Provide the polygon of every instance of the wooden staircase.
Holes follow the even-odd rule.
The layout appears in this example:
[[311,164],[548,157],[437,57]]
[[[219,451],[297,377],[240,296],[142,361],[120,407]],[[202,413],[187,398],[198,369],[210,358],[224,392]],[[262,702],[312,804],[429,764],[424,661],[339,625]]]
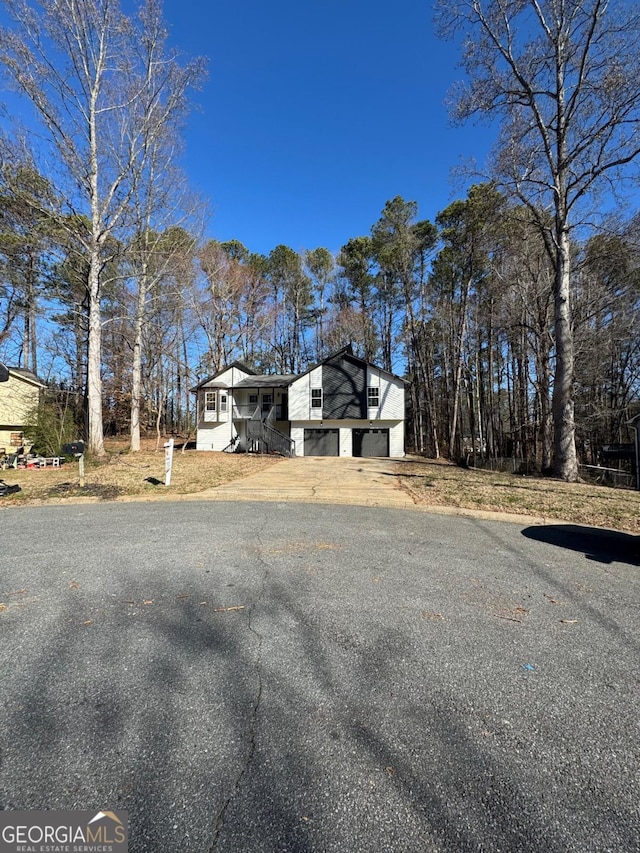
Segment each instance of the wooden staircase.
[[246,427],[247,431],[247,452],[262,453],[276,453],[288,457],[295,456],[295,441],[274,427],[276,409],[274,405],[266,418],[262,418],[260,410],[256,409],[251,419],[247,421]]

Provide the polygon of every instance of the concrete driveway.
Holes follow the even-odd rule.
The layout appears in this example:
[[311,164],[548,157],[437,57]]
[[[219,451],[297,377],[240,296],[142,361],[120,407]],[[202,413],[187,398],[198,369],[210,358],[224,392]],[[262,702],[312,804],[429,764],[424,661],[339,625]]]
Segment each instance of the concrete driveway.
[[369,506],[407,508],[416,506],[410,496],[398,487],[397,478],[404,463],[402,459],[315,457],[298,457],[284,460],[258,473],[199,494],[198,499],[229,500],[261,500],[281,502],[302,502],[344,504],[358,506]]

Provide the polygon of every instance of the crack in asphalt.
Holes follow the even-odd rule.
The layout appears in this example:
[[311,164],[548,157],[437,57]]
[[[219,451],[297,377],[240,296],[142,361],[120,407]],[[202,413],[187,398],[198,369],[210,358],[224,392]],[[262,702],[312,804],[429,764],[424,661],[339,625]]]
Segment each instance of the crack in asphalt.
[[257,648],[254,665],[257,677],[257,690],[254,700],[248,726],[248,749],[246,757],[234,781],[231,792],[222,805],[216,817],[214,836],[208,853],[214,853],[217,847],[224,826],[226,814],[230,805],[239,793],[243,778],[251,763],[255,753],[257,721],[262,699],[263,684],[261,671],[262,661],[263,636],[253,627],[253,616],[255,609],[262,599],[266,590],[266,583],[270,568],[267,562],[263,559],[261,551],[263,547],[261,535],[267,525],[266,517],[264,523],[255,535],[258,543],[257,560],[264,568],[260,589],[258,594],[248,610],[248,629],[257,639]]
[[315,475],[314,480],[316,481],[311,484],[311,496],[316,499],[317,496],[317,490],[322,484],[321,480],[319,476]]

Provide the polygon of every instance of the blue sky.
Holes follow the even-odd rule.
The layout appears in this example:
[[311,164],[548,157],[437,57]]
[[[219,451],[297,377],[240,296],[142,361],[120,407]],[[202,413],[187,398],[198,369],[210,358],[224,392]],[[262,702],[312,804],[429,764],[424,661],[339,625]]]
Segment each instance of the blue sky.
[[[451,127],[444,102],[450,85],[461,76],[456,46],[435,39],[430,0],[226,0],[164,0],[164,12],[173,43],[189,56],[203,55],[209,58],[209,77],[202,91],[193,94],[197,105],[186,126],[183,164],[193,187],[209,200],[211,212],[207,235],[220,240],[239,239],[252,251],[266,253],[282,242],[297,251],[324,246],[336,253],[349,238],[369,233],[387,200],[397,195],[419,202],[419,218],[434,219],[437,213],[465,192],[465,185],[451,180],[452,169],[470,158],[484,163],[494,135],[484,127]],[[33,110],[22,101],[20,119],[29,126]],[[15,109],[16,101],[4,91],[0,97]],[[133,0],[123,0],[125,8],[133,10]]]
[[419,203],[420,218],[430,218],[465,190],[451,183],[451,169],[470,156],[484,162],[492,137],[484,127],[451,128],[444,103],[449,85],[460,76],[455,47],[434,38],[430,3],[418,0],[270,0],[233,0],[223,3],[206,0],[165,0],[165,14],[174,42],[189,54],[209,56],[209,81],[196,96],[200,109],[191,116],[186,133],[185,165],[191,183],[209,198],[213,214],[208,234],[220,240],[239,239],[251,250],[266,253],[281,242],[298,251],[323,246],[336,252],[349,238],[368,233],[387,200],[397,195]]

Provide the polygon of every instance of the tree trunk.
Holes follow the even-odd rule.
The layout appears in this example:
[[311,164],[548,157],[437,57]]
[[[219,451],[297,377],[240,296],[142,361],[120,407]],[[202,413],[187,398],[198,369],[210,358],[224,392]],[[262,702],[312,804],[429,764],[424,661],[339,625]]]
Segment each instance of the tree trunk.
[[132,452],[139,452],[141,448],[140,439],[140,406],[142,387],[142,340],[146,291],[147,293],[147,277],[145,268],[141,274],[138,293],[136,312],[133,351],[132,372],[131,409],[130,440],[130,447]]
[[453,402],[454,408],[451,423],[450,433],[451,437],[450,458],[454,458],[461,453],[461,442],[456,439],[457,433],[462,433],[459,414],[460,406],[461,388],[464,353],[464,346],[467,323],[467,306],[471,284],[471,280],[467,278],[462,297],[460,322],[457,339],[455,343],[456,351],[456,362],[453,393]]
[[579,480],[575,440],[574,404],[572,397],[572,388],[574,376],[574,351],[570,301],[570,252],[568,232],[563,228],[560,233],[555,284],[555,335],[556,361],[552,405],[554,424],[554,476],[569,482],[575,482]]
[[550,397],[551,378],[550,373],[550,355],[546,332],[543,330],[537,343],[536,364],[537,379],[536,384],[540,408],[541,465],[542,472],[548,474],[552,472],[553,458],[553,422]]
[[88,449],[91,454],[100,457],[105,455],[102,414],[101,339],[102,332],[101,323],[101,312],[99,286],[99,278],[100,264],[99,249],[96,244],[91,250],[88,281],[89,299],[89,313],[87,375],[88,439]]

